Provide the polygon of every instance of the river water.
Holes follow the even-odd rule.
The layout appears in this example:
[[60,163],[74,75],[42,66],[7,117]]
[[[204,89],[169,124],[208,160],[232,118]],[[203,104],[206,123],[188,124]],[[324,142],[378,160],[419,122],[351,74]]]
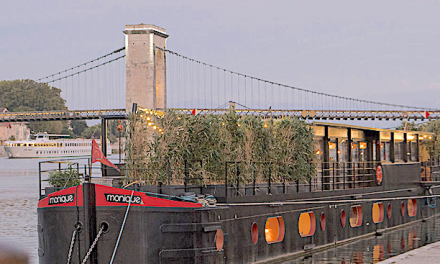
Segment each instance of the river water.
[[[9,244],[13,244],[27,252],[32,264],[38,264],[37,206],[39,193],[38,170],[38,164],[43,159],[9,159],[0,157],[0,242]],[[372,237],[342,246],[337,247],[305,257],[284,261],[280,263],[374,263],[407,251],[440,240],[440,218],[430,218],[425,222],[421,222],[378,236]],[[82,160],[80,164],[86,164],[88,160]],[[113,155],[112,159],[117,159],[118,155]]]
[[[47,160],[55,160],[53,159],[9,159],[5,157],[0,157],[0,242],[3,244],[12,244],[28,253],[31,264],[38,264],[38,245],[37,222],[37,205],[39,197],[39,181],[38,168],[39,162]],[[45,164],[44,169],[57,168],[58,164]],[[109,158],[114,162],[117,162],[118,155],[113,155]],[[82,166],[87,163],[87,159],[83,159],[79,162]],[[99,169],[96,169],[94,174],[99,173]]]

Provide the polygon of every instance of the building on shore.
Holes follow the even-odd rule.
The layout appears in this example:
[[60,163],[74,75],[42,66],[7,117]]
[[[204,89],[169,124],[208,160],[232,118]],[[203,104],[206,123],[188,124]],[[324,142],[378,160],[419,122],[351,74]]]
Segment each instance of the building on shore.
[[[6,122],[4,123],[0,123],[0,145],[4,145],[6,140],[7,141],[12,138],[16,140],[26,140],[30,133],[30,129],[27,127],[27,123],[25,122]],[[5,108],[0,108],[0,113],[4,113],[9,111]]]

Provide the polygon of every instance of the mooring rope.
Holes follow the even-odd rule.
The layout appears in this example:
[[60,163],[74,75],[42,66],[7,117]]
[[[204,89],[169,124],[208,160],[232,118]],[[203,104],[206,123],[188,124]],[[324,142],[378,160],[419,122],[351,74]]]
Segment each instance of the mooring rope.
[[133,198],[134,189],[131,194],[130,200],[127,208],[123,222],[119,234],[116,245],[115,246],[110,263],[111,264],[113,263],[116,252],[119,244],[122,233],[123,232],[126,221],[130,207],[132,202],[132,196]]

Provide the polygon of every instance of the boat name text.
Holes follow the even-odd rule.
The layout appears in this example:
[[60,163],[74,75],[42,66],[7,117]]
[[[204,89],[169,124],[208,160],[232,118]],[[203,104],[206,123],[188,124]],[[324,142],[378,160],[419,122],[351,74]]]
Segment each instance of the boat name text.
[[[107,202],[120,203],[129,203],[131,195],[113,194],[105,194],[106,200]],[[133,196],[131,202],[133,204],[143,204],[141,197],[142,196]]]
[[62,204],[67,203],[74,202],[74,198],[75,194],[66,194],[68,195],[64,195],[54,196],[49,198],[49,205]]

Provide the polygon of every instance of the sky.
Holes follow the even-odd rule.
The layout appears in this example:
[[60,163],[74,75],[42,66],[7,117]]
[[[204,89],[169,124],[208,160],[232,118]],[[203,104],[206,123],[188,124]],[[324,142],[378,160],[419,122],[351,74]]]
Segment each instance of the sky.
[[165,28],[169,36],[167,43],[169,49],[179,53],[220,67],[280,83],[327,93],[369,100],[433,108],[440,108],[440,65],[439,61],[440,35],[440,1],[374,1],[298,1],[294,0],[278,1],[245,0],[237,1],[145,1],[110,1],[62,1],[56,0],[34,1],[15,0],[3,3],[0,13],[0,80],[27,79],[36,79],[82,63],[108,53],[124,45],[124,29],[126,24],[153,24]]

